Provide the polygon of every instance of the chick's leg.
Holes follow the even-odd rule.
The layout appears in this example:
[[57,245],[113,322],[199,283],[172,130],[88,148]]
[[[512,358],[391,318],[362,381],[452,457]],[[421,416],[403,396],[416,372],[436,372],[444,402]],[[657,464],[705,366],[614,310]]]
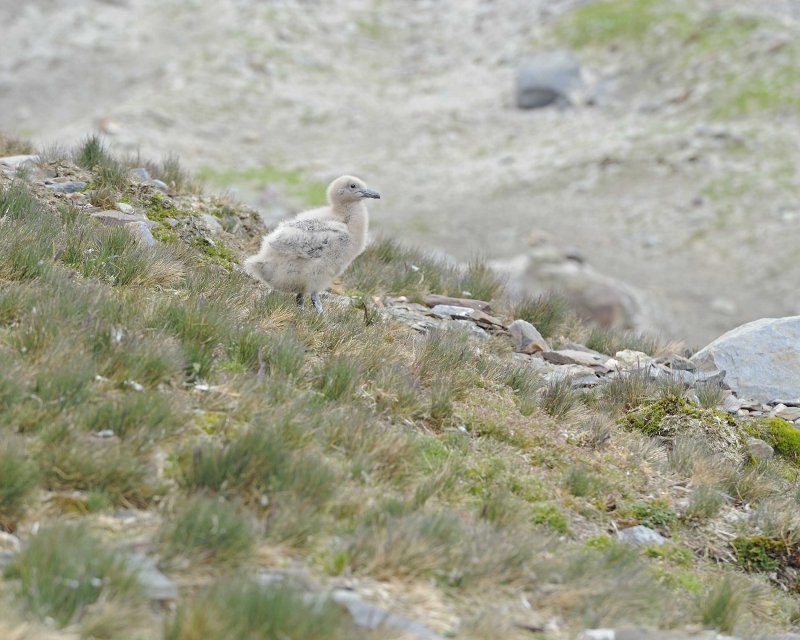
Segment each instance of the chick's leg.
[[315,309],[318,314],[323,314],[323,309],[319,297],[319,293],[316,292],[311,294],[311,299]]

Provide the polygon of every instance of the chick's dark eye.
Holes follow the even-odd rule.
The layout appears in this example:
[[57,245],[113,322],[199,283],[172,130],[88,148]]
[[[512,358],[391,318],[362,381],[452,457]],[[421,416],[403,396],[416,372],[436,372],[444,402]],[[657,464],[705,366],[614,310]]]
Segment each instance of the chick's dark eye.
[[355,184],[351,184],[350,187],[351,189],[355,189],[356,187],[356,185]]

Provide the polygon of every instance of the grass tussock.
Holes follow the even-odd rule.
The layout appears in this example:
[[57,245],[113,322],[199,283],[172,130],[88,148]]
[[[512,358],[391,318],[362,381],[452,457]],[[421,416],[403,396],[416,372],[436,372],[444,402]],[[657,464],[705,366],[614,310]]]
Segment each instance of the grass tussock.
[[173,619],[166,626],[164,640],[227,640],[231,638],[291,638],[295,640],[356,640],[365,637],[342,608],[332,601],[323,598],[313,599],[296,587],[282,582],[265,586],[248,578],[225,580],[215,584],[192,601],[181,606]]
[[115,552],[102,543],[84,526],[69,524],[63,524],[44,529],[31,538],[22,551],[6,569],[5,577],[19,580],[19,595],[26,607],[39,619],[52,619],[60,628],[79,618],[88,606],[100,600],[113,600],[119,598],[136,598],[137,586],[135,577],[127,566],[124,556]]
[[447,260],[413,248],[405,247],[391,239],[381,238],[371,243],[356,261],[344,272],[345,287],[354,292],[367,295],[379,294],[404,295],[415,301],[421,301],[425,294],[433,292],[458,297],[465,297],[488,301],[498,297],[504,286],[502,279],[492,271],[484,259],[477,257],[471,260],[463,269]]
[[511,584],[522,580],[526,574],[525,566],[533,557],[536,539],[524,541],[505,536],[488,525],[477,524],[469,525],[456,514],[448,511],[406,513],[397,517],[380,517],[366,524],[356,532],[343,553],[345,566],[356,572],[361,572],[380,578],[402,577],[407,578],[430,577],[454,587],[465,588],[476,587],[486,580],[496,584]]
[[213,498],[199,496],[192,499],[167,523],[161,534],[161,546],[165,557],[185,556],[195,561],[227,565],[235,565],[241,563],[250,553],[254,546],[255,538],[253,528],[248,518],[239,511],[233,504]]
[[13,531],[39,481],[39,470],[26,453],[17,443],[6,441],[0,447],[0,529]]
[[549,293],[537,296],[523,296],[512,302],[509,307],[509,314],[512,318],[525,320],[533,325],[541,334],[544,338],[549,339],[561,336],[575,323],[574,313],[565,298],[556,293]]

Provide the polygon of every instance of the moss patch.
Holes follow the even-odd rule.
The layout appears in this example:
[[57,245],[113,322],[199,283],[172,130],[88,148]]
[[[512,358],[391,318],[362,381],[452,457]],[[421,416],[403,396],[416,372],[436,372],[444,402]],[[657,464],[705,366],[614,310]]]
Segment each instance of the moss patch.
[[758,419],[748,423],[744,427],[745,431],[751,435],[762,439],[769,443],[778,455],[796,464],[800,464],[800,431],[792,423],[777,417]]
[[735,539],[731,543],[736,553],[738,563],[748,571],[773,571],[777,569],[785,562],[789,552],[788,546],[784,541],[762,536],[755,536],[751,537],[739,537]]

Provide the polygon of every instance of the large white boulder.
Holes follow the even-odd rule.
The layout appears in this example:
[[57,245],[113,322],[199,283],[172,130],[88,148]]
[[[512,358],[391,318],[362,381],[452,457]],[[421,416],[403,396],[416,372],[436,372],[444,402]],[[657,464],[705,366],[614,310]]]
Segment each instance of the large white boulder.
[[742,325],[724,334],[695,354],[691,359],[700,369],[717,369],[726,371],[725,381],[740,398],[765,402],[782,401],[791,404],[800,402],[800,316],[777,318],[765,318]]

